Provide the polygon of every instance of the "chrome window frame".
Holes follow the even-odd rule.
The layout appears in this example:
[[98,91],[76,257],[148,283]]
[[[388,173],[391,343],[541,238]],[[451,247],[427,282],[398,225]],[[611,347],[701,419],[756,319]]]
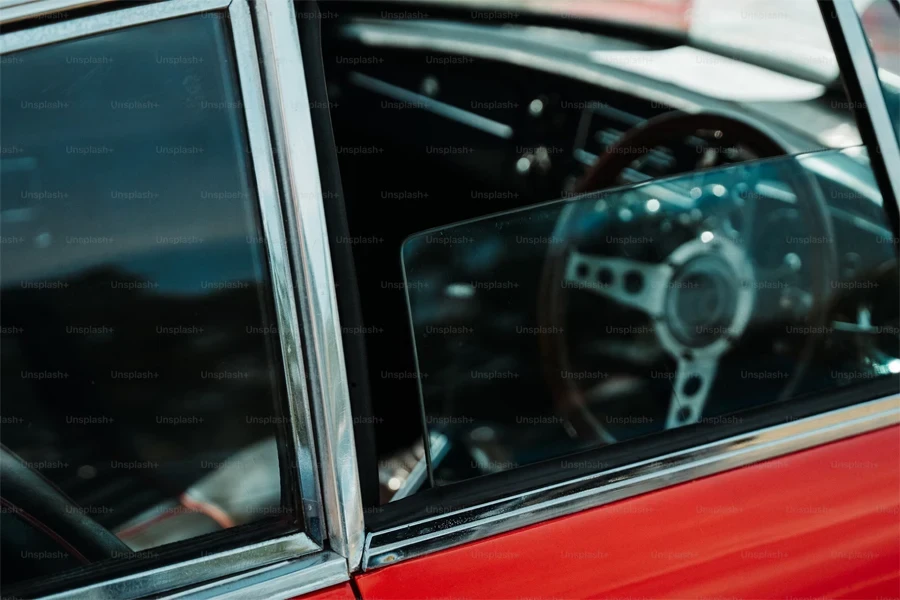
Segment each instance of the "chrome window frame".
[[298,276],[297,295],[302,318],[310,396],[319,444],[319,465],[330,549],[347,558],[349,570],[355,570],[361,561],[364,538],[364,522],[349,392],[325,212],[297,21],[294,3],[290,0],[266,0],[253,3],[258,29],[263,71],[267,88],[273,128],[273,138],[282,188],[289,201],[285,203],[291,240],[289,247]]
[[[67,20],[44,20],[22,30],[0,34],[0,55],[147,24],[209,12],[227,12],[260,211],[279,330],[288,405],[303,512],[303,531],[146,571],[138,572],[47,596],[53,598],[143,597],[188,587],[173,597],[206,598],[265,594],[269,598],[288,598],[348,580],[351,567],[359,564],[363,544],[362,514],[347,386],[315,150],[293,4],[288,0],[255,3],[256,15],[262,22],[258,37],[248,0],[168,0],[143,6],[110,6],[108,11]],[[110,0],[5,0],[0,6],[0,23],[8,23],[102,3]],[[278,65],[284,56],[290,56],[296,70],[288,85],[272,84],[272,78],[287,76],[286,67]],[[276,107],[276,130],[270,134],[265,89],[272,93],[271,106]],[[304,368],[304,342],[311,353],[309,379]],[[278,185],[282,184],[294,201],[283,204]],[[292,260],[299,260],[297,270],[302,281],[294,282]],[[280,155],[277,165],[273,151],[273,135]],[[258,57],[256,40],[264,50],[264,57]],[[302,284],[305,294],[295,295]]]
[[66,11],[80,9],[105,2],[110,2],[114,0],[0,0],[0,24],[8,23],[26,19],[38,18],[45,15],[65,13]]

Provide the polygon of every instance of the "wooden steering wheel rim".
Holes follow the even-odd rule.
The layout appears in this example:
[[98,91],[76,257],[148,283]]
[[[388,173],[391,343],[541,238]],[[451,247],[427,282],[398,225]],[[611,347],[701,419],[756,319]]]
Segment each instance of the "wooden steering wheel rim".
[[673,111],[655,117],[628,131],[618,140],[607,148],[576,186],[575,193],[586,193],[602,190],[616,185],[620,174],[634,162],[652,149],[692,135],[701,130],[719,130],[730,140],[736,140],[753,151],[761,159],[784,155],[787,151],[782,144],[756,126],[731,115],[710,112],[688,113]]

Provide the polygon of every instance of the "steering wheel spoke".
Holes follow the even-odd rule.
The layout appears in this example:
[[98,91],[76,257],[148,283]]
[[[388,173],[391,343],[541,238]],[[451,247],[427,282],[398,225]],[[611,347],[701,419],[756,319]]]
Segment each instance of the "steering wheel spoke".
[[567,261],[564,286],[589,291],[629,307],[640,310],[654,318],[661,318],[663,314],[667,287],[672,275],[672,268],[665,264],[651,264],[624,258],[606,257],[572,252]]
[[666,421],[666,429],[696,423],[701,418],[713,383],[715,379],[718,367],[718,357],[709,357],[687,358],[683,357],[679,359],[677,371],[673,385],[673,391]]

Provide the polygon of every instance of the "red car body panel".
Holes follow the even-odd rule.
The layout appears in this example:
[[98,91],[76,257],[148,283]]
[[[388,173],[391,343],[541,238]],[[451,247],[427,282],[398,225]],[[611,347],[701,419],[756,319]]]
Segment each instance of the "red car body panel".
[[356,596],[349,582],[337,585],[304,595],[298,597],[293,600],[298,600],[302,598],[302,600],[356,600]]
[[600,1],[570,0],[534,0],[523,3],[529,10],[544,11],[550,14],[571,16],[610,22],[615,22],[672,31],[685,32],[689,29],[694,0],[604,0]]
[[858,598],[886,600],[900,598],[900,427],[891,427],[560,518],[357,576],[356,580],[363,600],[450,598],[682,598]]

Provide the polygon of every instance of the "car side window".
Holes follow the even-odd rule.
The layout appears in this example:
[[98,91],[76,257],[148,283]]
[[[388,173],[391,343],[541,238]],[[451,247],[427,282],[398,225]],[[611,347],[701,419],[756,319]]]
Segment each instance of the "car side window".
[[[159,556],[160,546],[264,521],[294,527],[298,518],[282,475],[288,471],[283,411],[285,387],[278,327],[235,59],[224,14],[206,13],[158,22],[4,54],[0,78],[2,88],[0,178],[2,373],[2,439],[4,460],[45,483],[57,505],[34,512],[29,489],[14,489],[3,480],[3,594],[29,577],[55,574],[57,566]],[[68,525],[66,510],[106,531],[108,539],[84,541],[96,551],[86,551],[70,538],[51,545],[41,534]],[[22,514],[33,527],[17,526]]]
[[[865,400],[865,385],[880,382],[895,390],[900,367],[897,301],[898,275],[894,238],[864,147],[778,158],[688,174],[486,217],[413,235],[404,244],[402,254],[426,424],[432,438],[463,439],[471,461],[432,460],[437,485],[552,459],[564,471],[579,467],[579,461],[562,456],[691,425],[722,429],[742,423],[752,409],[851,389]],[[853,182],[835,175],[853,172]]]
[[[668,13],[655,6],[630,7],[626,15],[660,46],[611,26],[599,36],[583,24],[606,27],[620,15],[608,2],[540,6],[559,17],[540,32],[530,2],[516,6],[535,21],[526,25],[482,2],[483,13],[449,0],[447,21],[420,15],[354,15],[333,27],[331,87],[342,95],[333,112],[345,188],[350,234],[336,242],[353,245],[373,393],[380,504],[398,503],[389,518],[370,517],[374,527],[397,525],[405,508],[418,506],[424,520],[431,500],[451,498],[467,506],[624,467],[634,463],[896,393],[900,370],[895,203],[881,176],[881,154],[853,119],[868,109],[849,100],[829,31],[828,3],[794,2],[782,10],[716,2],[681,2]],[[882,27],[894,18],[888,0],[871,23]],[[663,22],[679,33],[672,39],[656,36]],[[879,36],[876,48],[892,47],[890,37]],[[890,69],[893,53],[878,56]]]

